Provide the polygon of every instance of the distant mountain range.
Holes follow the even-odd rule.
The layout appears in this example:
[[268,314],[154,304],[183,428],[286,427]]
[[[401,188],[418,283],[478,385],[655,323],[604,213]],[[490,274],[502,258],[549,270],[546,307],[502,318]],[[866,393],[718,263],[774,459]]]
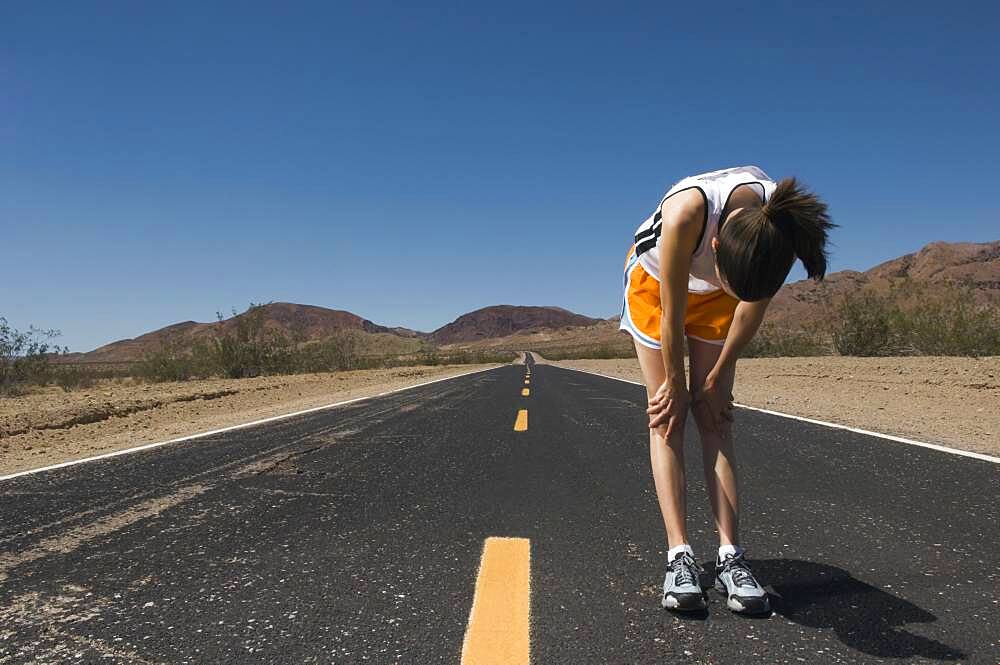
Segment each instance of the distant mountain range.
[[[496,305],[469,312],[430,333],[398,327],[392,328],[380,325],[351,312],[291,303],[272,303],[263,306],[264,326],[304,341],[322,340],[344,329],[359,331],[363,334],[421,339],[436,345],[474,346],[497,346],[530,344],[534,339],[549,346],[571,337],[577,344],[626,343],[611,320],[588,317],[557,307]],[[1000,241],[986,243],[931,243],[917,252],[888,261],[863,272],[843,271],[830,274],[822,283],[805,280],[786,285],[774,299],[768,313],[768,323],[778,326],[800,327],[804,322],[824,320],[830,316],[836,301],[864,289],[887,294],[892,286],[907,282],[931,290],[952,289],[959,283],[969,289],[977,301],[1000,302]],[[116,341],[87,353],[69,355],[66,359],[93,362],[121,362],[135,360],[159,349],[168,342],[181,345],[192,344],[219,331],[231,330],[245,313],[220,322],[206,323],[188,321],[171,325],[135,338]],[[906,293],[896,289],[893,297],[906,298]]]
[[[437,345],[469,343],[484,339],[498,338],[528,330],[589,326],[601,320],[574,313],[558,307],[500,305],[483,308],[463,315],[454,321],[429,333],[398,327],[385,327],[350,312],[309,305],[280,302],[261,305],[264,327],[301,341],[315,341],[327,338],[341,330],[353,330],[373,335],[383,334],[422,339]],[[206,323],[188,321],[170,325],[135,338],[116,341],[86,353],[70,353],[64,360],[88,362],[125,362],[137,360],[170,344],[183,348],[218,333],[234,330],[246,312],[221,321]]]

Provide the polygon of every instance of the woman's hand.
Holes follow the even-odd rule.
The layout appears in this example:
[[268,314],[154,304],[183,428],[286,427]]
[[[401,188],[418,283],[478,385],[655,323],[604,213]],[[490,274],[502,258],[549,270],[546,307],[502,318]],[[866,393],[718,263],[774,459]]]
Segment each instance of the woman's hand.
[[646,412],[650,417],[649,428],[658,430],[664,437],[669,438],[677,432],[682,432],[687,412],[691,402],[691,396],[687,388],[683,385],[677,386],[665,381],[648,401],[649,407]]
[[726,426],[733,421],[733,395],[718,388],[710,376],[703,386],[693,397],[692,408],[697,410],[702,409],[706,410],[708,414],[708,420],[714,427],[715,431],[721,433]]

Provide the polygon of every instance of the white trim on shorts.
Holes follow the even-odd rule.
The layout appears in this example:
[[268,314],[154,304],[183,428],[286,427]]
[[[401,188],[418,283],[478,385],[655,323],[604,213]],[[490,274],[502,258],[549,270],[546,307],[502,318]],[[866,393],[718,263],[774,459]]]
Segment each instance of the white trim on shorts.
[[620,321],[619,330],[624,330],[630,334],[637,342],[649,348],[656,350],[663,348],[659,342],[641,332],[635,325],[631,318],[628,306],[628,300],[627,296],[631,279],[631,273],[638,262],[638,258],[634,253],[626,266],[624,275],[623,284],[624,289],[623,294],[622,314]]

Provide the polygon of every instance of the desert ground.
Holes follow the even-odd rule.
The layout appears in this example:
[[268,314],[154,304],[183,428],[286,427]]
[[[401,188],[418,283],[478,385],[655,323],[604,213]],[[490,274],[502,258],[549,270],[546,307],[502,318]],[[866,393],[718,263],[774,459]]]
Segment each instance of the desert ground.
[[140,383],[129,380],[103,381],[88,389],[66,392],[54,386],[21,396],[0,398],[0,475],[151,443],[378,393],[495,366],[486,364],[407,367],[243,379],[219,379],[162,383]]
[[[806,358],[754,358],[739,360],[734,395],[738,403],[981,453],[1000,455],[1000,357],[978,358],[930,357],[857,358],[851,357],[810,357]],[[637,381],[642,381],[635,359],[606,360],[568,360],[549,363]]]

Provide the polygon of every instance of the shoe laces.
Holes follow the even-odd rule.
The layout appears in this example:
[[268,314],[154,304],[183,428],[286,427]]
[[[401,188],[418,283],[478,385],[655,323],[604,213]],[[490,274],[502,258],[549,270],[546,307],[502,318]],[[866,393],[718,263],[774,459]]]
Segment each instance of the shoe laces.
[[674,583],[678,585],[693,585],[697,584],[697,573],[703,570],[690,553],[683,552],[681,556],[677,557],[668,564],[675,574]]
[[727,554],[723,563],[722,569],[729,572],[734,583],[738,586],[758,587],[758,585],[742,552],[738,554]]

